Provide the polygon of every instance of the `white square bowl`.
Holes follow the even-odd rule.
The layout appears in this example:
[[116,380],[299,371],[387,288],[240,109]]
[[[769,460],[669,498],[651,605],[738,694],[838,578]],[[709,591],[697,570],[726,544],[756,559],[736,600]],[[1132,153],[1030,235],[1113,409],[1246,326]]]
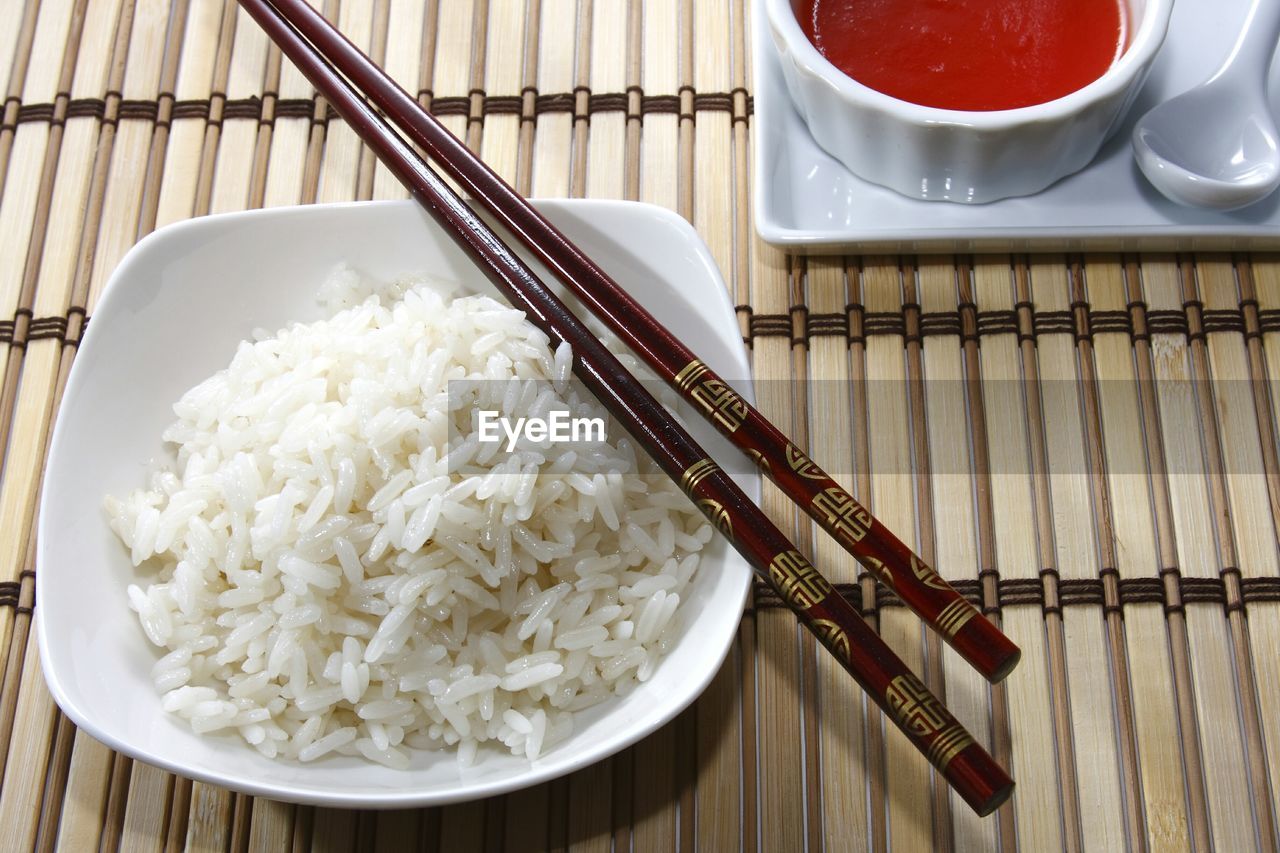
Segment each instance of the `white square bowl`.
[[[36,621],[45,678],[54,699],[74,723],[115,750],[176,773],[254,795],[339,807],[385,808],[434,805],[494,795],[554,778],[604,758],[655,731],[693,701],[714,676],[733,642],[751,577],[748,564],[719,537],[709,545],[682,609],[682,636],[649,680],[629,694],[576,714],[573,734],[533,762],[483,748],[474,766],[461,771],[452,750],[415,752],[410,769],[400,772],[352,757],[330,756],[311,764],[266,759],[232,735],[196,736],[184,721],[164,713],[148,673],[161,652],[147,641],[127,601],[126,586],[137,577],[126,550],[109,529],[102,499],[144,485],[148,463],[164,454],[160,433],[174,418],[171,406],[187,388],[228,364],[237,344],[257,328],[273,329],[323,316],[315,295],[326,276],[340,262],[380,280],[422,271],[463,290],[495,294],[491,286],[422,210],[408,201],[272,209],[194,219],[159,230],[133,248],[115,271],[96,310],[72,369],[55,428],[44,483],[38,531]],[[623,202],[543,201],[537,207],[681,339],[694,342],[701,358],[750,398],[748,362],[727,292],[706,246],[684,219],[658,207]],[[748,473],[728,443],[702,422],[688,424],[699,442],[731,469],[752,498],[759,501],[759,477]]]

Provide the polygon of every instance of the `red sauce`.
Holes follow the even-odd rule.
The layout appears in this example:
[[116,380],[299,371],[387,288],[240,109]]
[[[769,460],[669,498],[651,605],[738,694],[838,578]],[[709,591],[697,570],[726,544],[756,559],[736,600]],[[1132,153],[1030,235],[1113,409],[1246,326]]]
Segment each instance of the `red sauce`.
[[1046,102],[1076,91],[1101,76],[1122,52],[1126,41],[1123,0],[793,0],[802,28],[821,53],[839,69],[864,85],[905,101],[938,108],[977,111],[1012,109]]

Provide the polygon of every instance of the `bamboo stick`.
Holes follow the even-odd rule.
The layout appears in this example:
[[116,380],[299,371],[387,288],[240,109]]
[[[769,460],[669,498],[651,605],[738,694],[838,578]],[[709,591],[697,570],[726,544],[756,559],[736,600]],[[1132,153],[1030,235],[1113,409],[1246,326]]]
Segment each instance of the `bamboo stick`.
[[[816,649],[811,639],[801,635],[799,641],[800,667],[798,693],[801,703],[804,784],[806,792],[817,789],[820,777],[820,763],[814,734],[818,726],[817,704],[811,699],[817,679]],[[803,336],[792,334],[791,340],[792,423],[798,425],[811,423],[808,346]],[[807,277],[807,264],[799,258],[793,259],[787,301],[790,306],[792,324],[794,328],[804,313],[804,283]],[[806,844],[817,844],[821,837],[821,816],[819,798],[806,795],[804,821]],[[800,521],[792,540],[801,553],[812,554],[814,545],[813,526]],[[795,439],[803,453],[809,451],[809,438],[803,429],[798,431]]]
[[1280,744],[1265,743],[1258,699],[1269,688],[1272,695],[1280,688],[1280,667],[1274,650],[1280,647],[1280,628],[1263,620],[1245,620],[1240,610],[1231,607],[1239,577],[1276,577],[1280,572],[1280,558],[1277,554],[1276,521],[1271,514],[1264,466],[1252,403],[1247,389],[1248,365],[1242,336],[1238,331],[1208,329],[1209,312],[1226,311],[1239,306],[1234,272],[1228,259],[1210,256],[1197,259],[1194,279],[1184,273],[1184,305],[1196,284],[1204,308],[1186,304],[1189,323],[1196,313],[1206,339],[1192,344],[1197,373],[1211,382],[1214,423],[1203,426],[1218,441],[1226,494],[1210,495],[1220,511],[1219,539],[1223,554],[1223,575],[1228,587],[1228,607],[1240,685],[1240,714],[1244,727],[1254,818],[1260,848],[1280,841],[1276,820],[1277,798],[1280,788],[1272,782],[1276,768],[1269,765],[1280,759]]
[[[375,0],[371,11],[369,44],[365,52],[379,65],[384,65],[386,56],[390,6],[390,0]],[[377,162],[374,152],[367,146],[362,145],[357,174],[355,199],[366,200],[373,198],[374,180]],[[483,50],[476,55],[483,56]]]
[[17,22],[17,26],[6,28],[0,35],[0,91],[4,91],[8,95],[18,95],[21,91],[23,77],[29,64],[29,51],[21,47],[21,42],[30,38],[30,30],[39,11],[39,3],[28,3],[23,5],[23,15]]
[[624,195],[629,200],[637,200],[640,194],[640,142],[643,118],[642,108],[643,28],[644,9],[642,3],[631,0],[627,3],[627,33],[625,89],[626,101],[626,131],[625,144]]
[[[524,71],[523,49],[526,41],[525,0],[490,0],[488,20],[487,50],[483,64],[484,74],[479,86],[485,93],[485,98],[507,98],[519,95]],[[479,150],[483,160],[508,182],[515,181],[519,156],[521,116],[517,113],[481,114],[472,123],[482,135]]]
[[[311,850],[316,851],[343,851],[357,848],[358,840],[366,836],[360,831],[363,813],[352,810],[319,808],[315,810]],[[434,849],[438,834],[438,822],[433,833],[428,833],[424,826],[422,850]]]
[[[1037,576],[1029,467],[1030,455],[1024,417],[1008,390],[1015,387],[1021,373],[1015,333],[983,335],[980,351],[976,337],[980,313],[1012,309],[1012,277],[1008,258],[999,256],[974,260],[971,283],[962,273],[959,290],[965,357],[978,492],[979,551],[987,585],[983,598],[988,607],[995,603],[987,590],[996,578],[1029,578]],[[1060,823],[1047,799],[1054,786],[1055,765],[1045,758],[1054,753],[1042,615],[1031,610],[1011,609],[998,614],[1004,631],[1024,652],[1016,673],[992,690],[997,716],[994,735],[997,761],[1002,757],[1000,703],[1007,702],[1012,749],[1009,773],[1021,782],[1010,807],[1003,810],[1000,839],[1002,847],[1013,843],[1012,817],[1017,814],[1017,842],[1031,849],[1056,849],[1062,846]]]
[[549,811],[551,784],[544,784],[509,794],[504,798],[503,821],[503,851],[519,851],[541,849],[547,845],[549,834]]
[[[468,93],[472,80],[471,76],[472,50],[475,29],[472,18],[476,11],[476,4],[467,0],[440,0],[436,21],[437,36],[432,87],[437,93],[446,93],[456,96]],[[450,131],[465,140],[467,131],[467,117],[463,115],[441,116],[442,121]]]
[[293,846],[294,814],[296,807],[290,804],[276,802],[259,797],[253,800],[248,849],[250,853],[273,853],[289,849]]
[[[304,184],[308,175],[308,150],[312,127],[309,118],[277,116],[272,127],[262,203],[263,207],[289,206],[302,203],[304,195]],[[309,101],[315,97],[314,89],[290,62],[279,60],[279,103]],[[307,188],[314,198],[315,186]]]
[[[1096,665],[1107,658],[1105,635],[1097,628],[1103,617],[1100,607],[1064,607],[1060,621],[1064,660],[1061,673],[1054,673],[1054,702],[1067,704],[1066,719],[1054,719],[1062,771],[1061,787],[1064,804],[1073,794],[1077,801],[1074,819],[1065,820],[1067,845],[1082,844],[1087,849],[1110,849],[1124,844],[1124,822],[1110,678],[1106,668]],[[1095,532],[1074,341],[1069,325],[1056,327],[1057,333],[1037,332],[1035,340],[1022,343],[1024,375],[1038,387],[1027,391],[1029,407],[1034,398],[1041,409],[1040,428],[1031,427],[1032,443],[1043,442],[1045,476],[1037,478],[1037,491],[1046,493],[1037,500],[1037,525],[1049,525],[1040,542],[1041,566],[1056,568],[1063,581],[1074,582],[1098,577]],[[1067,316],[1071,296],[1065,260],[1060,255],[1033,262],[1023,291],[1016,294],[1018,302],[1031,301],[1039,316]],[[1045,614],[1052,633],[1052,616]],[[1028,357],[1033,347],[1036,358]]]
[[395,853],[406,850],[417,849],[421,843],[422,817],[421,809],[399,809],[378,812],[375,817],[376,829],[373,847],[375,853]]
[[1066,679],[1065,641],[1061,613],[1056,609],[1060,594],[1054,549],[1054,534],[1050,504],[1048,450],[1045,444],[1044,416],[1034,346],[1034,318],[1030,297],[1030,266],[1025,258],[1015,258],[1013,271],[1016,320],[1021,360],[1023,402],[1027,411],[1027,424],[1033,494],[1033,509],[1046,635],[1046,650],[1052,714],[1060,781],[1058,792],[1062,803],[1064,848],[1070,851],[1082,850],[1083,844],[1077,783],[1078,778]]
[[582,197],[586,194],[587,180],[590,110],[591,55],[594,7],[593,0],[582,0],[577,7],[577,23],[573,53],[573,122],[572,127],[569,196]]
[[[677,181],[671,179],[678,174],[678,153],[679,116],[675,114],[654,112],[644,115],[640,162],[641,199],[674,210],[679,206]],[[680,16],[678,0],[646,0],[644,22],[644,60],[641,86],[645,94],[675,93],[680,84],[679,70]],[[742,247],[744,257],[750,257],[749,249]]]
[[0,817],[6,821],[5,838],[16,849],[30,849],[34,843],[39,822],[43,785],[31,785],[30,780],[44,780],[58,711],[44,684],[40,669],[38,646],[33,642],[26,644],[20,684],[16,689],[18,701],[3,779],[0,783]]
[[[588,51],[577,56],[580,85],[584,83],[594,95],[622,92],[626,87],[627,57],[625,47],[628,43],[626,3],[593,2],[583,4],[591,8],[589,41],[583,40]],[[594,198],[621,198],[625,194],[626,160],[619,161],[625,150],[626,122],[625,112],[615,111],[592,112],[587,123],[579,122],[579,133],[586,136],[585,161],[582,165],[585,179],[579,187],[582,196]]]
[[[1147,443],[1164,449],[1164,488],[1158,488],[1161,478],[1153,478],[1153,492],[1168,493],[1164,501],[1156,500],[1157,522],[1162,538],[1176,535],[1176,550],[1168,564],[1178,567],[1178,578],[1212,578],[1217,576],[1213,526],[1210,520],[1203,447],[1186,334],[1156,330],[1155,317],[1181,313],[1180,281],[1173,257],[1143,257],[1141,277],[1129,276],[1130,303],[1148,303],[1143,318],[1151,332],[1149,362],[1153,386],[1149,389],[1159,416],[1160,433]],[[1228,627],[1219,606],[1189,603],[1184,610],[1193,725],[1182,723],[1183,737],[1194,736],[1201,744],[1200,766],[1184,760],[1183,776],[1187,779],[1192,836],[1198,848],[1234,849],[1250,844],[1251,827],[1231,818],[1232,804],[1248,798],[1247,776],[1238,770],[1245,765],[1243,735],[1238,725],[1224,725],[1222,721],[1236,719],[1237,700]],[[1172,636],[1177,630],[1176,612],[1168,614]],[[1146,363],[1139,353],[1137,364],[1140,372]]]
[[[1128,334],[1099,330],[1078,346],[1088,408],[1096,405],[1096,422],[1088,424],[1099,455],[1107,493],[1097,512],[1103,548],[1103,570],[1113,566],[1121,578],[1156,576],[1159,570],[1142,444],[1142,428]],[[1158,605],[1138,604],[1124,607],[1124,630],[1129,672],[1142,672],[1144,677],[1130,679],[1129,689],[1135,717],[1142,722],[1135,727],[1148,840],[1155,847],[1189,833],[1185,788],[1178,777],[1182,757],[1173,745],[1179,743],[1174,695],[1168,688],[1172,681],[1163,614]],[[1083,265],[1083,290],[1077,278],[1075,298],[1086,299],[1095,311],[1123,311],[1124,290],[1116,257],[1102,256]],[[1107,620],[1119,620],[1113,610]]]
[[124,817],[123,831],[119,846],[120,853],[144,853],[148,851],[161,851],[170,814],[170,799],[172,792],[173,776],[140,762],[133,762]]
[[166,26],[165,51],[163,55],[159,89],[156,95],[156,113],[152,131],[152,140],[143,174],[142,195],[139,207],[140,214],[135,239],[140,239],[155,229],[158,200],[167,154],[169,133],[173,112],[177,70],[181,60],[181,51],[188,7],[190,0],[180,0],[171,4],[170,18]]
[[[969,463],[969,437],[963,426],[966,420],[963,363],[954,356],[960,346],[958,323],[953,334],[929,334],[922,342],[923,373],[926,381],[925,415],[930,456],[946,467],[930,476],[937,554],[933,564],[948,581],[977,579],[979,570],[975,517],[973,509],[974,474]],[[992,743],[989,687],[985,679],[948,647],[942,652],[947,704],[981,742]],[[924,318],[952,314],[956,312],[955,265],[953,257],[930,258],[918,261],[919,300]],[[952,794],[951,798],[952,834],[957,851],[995,849],[998,822],[979,818]]]
[[1222,309],[1231,313],[1237,306],[1241,317],[1247,352],[1249,373],[1249,385],[1253,401],[1256,429],[1260,442],[1264,475],[1273,519],[1280,518],[1280,449],[1277,445],[1277,433],[1271,417],[1268,383],[1262,346],[1259,308],[1257,298],[1257,288],[1251,263],[1245,257],[1237,257],[1236,263],[1237,305]]
[[[744,768],[743,710],[741,644],[736,642],[721,670],[695,707],[695,721],[698,741],[696,778],[692,783],[695,846],[702,850],[732,849],[744,845],[742,797]],[[628,107],[633,116],[628,124],[628,195],[639,194],[643,168],[642,131],[645,121],[634,116],[640,102],[644,80],[640,53],[644,34],[643,3],[632,0],[630,66],[627,81]],[[735,242],[728,265],[721,268],[731,292],[746,291],[749,286],[747,240]],[[732,219],[739,233],[744,223],[748,226],[751,218],[746,173],[735,171],[728,195],[734,204]],[[737,26],[726,38],[735,75],[742,76],[742,55],[747,46],[740,27],[746,4],[734,1],[728,13]],[[745,156],[746,128],[733,128],[742,131],[737,137]],[[637,788],[644,787],[643,776],[636,777]]]
[[[1280,262],[1275,255],[1256,255],[1250,255],[1250,266],[1253,274],[1254,294],[1259,303],[1259,308],[1270,317],[1276,316],[1272,313],[1280,309]],[[1273,381],[1280,376],[1280,333],[1271,322],[1261,332],[1265,375]],[[1270,418],[1273,425],[1280,423],[1280,395],[1272,394]]]
[[64,714],[55,712],[50,755],[47,765],[45,784],[45,795],[42,799],[34,849],[43,852],[55,850],[64,807],[63,794],[68,784],[71,760],[77,729]]
[[[327,203],[353,200],[359,198],[360,186],[361,162],[364,155],[364,146],[355,132],[344,121],[330,120],[327,128],[317,201]],[[343,2],[335,23],[354,44],[367,51],[373,36],[373,4]]]
[[[226,117],[217,136],[216,160],[209,202],[209,212],[217,213],[244,210],[249,204],[249,195],[255,160],[254,156],[259,126],[257,119],[245,116]],[[226,87],[226,101],[239,101],[262,96],[270,42],[248,14],[237,6],[233,44]]]
[[34,40],[35,28],[40,8],[40,2],[28,2],[22,5],[23,11],[17,26],[0,31],[0,82],[0,90],[5,92],[5,103],[3,111],[3,125],[0,131],[0,197],[3,196],[24,86]]
[[[819,810],[819,839],[813,839],[811,817],[810,846],[816,841],[834,848],[851,838],[868,837],[867,795],[868,781],[863,731],[869,720],[861,693],[829,656],[810,652],[807,663],[814,669],[814,682],[806,685],[806,697],[817,709],[817,730],[806,732],[807,769],[822,785],[809,800],[810,809]],[[809,432],[810,456],[827,471],[833,472],[841,486],[856,496],[852,445],[850,375],[847,337],[820,336],[809,339],[811,422]],[[812,259],[807,265],[806,303],[809,316],[843,316],[849,301],[844,258]],[[852,556],[831,537],[818,532],[813,553],[816,564],[833,583],[856,583],[859,569]]]
[[[850,259],[845,270],[847,284],[848,306],[850,375],[852,379],[852,417],[855,494],[872,495],[869,425],[867,421],[869,372],[865,331],[865,291],[860,262]],[[863,698],[861,703],[865,718],[865,767],[868,805],[868,841],[870,849],[877,851],[886,850],[889,845],[886,802],[886,752],[883,719]],[[878,630],[880,622],[875,579],[867,571],[858,574],[862,603],[862,612],[872,626]]]
[[735,236],[734,271],[732,278],[733,301],[745,337],[749,298],[748,274],[749,256],[747,249],[754,237],[754,209],[751,203],[750,182],[751,158],[750,145],[751,111],[748,92],[752,81],[751,64],[752,48],[751,23],[753,19],[753,5],[745,0],[735,0],[732,12],[734,40],[732,90],[733,120],[732,137],[736,195],[741,201],[743,215],[738,218]]
[[484,819],[485,805],[484,801],[473,801],[440,808],[440,849],[444,851],[458,851],[464,853],[483,850],[485,845],[486,823]]
[[518,192],[527,197],[532,193],[533,140],[537,129],[537,101],[541,35],[542,0],[526,0],[524,43],[522,47],[523,65],[521,76],[520,105],[520,121],[517,163],[514,186]]
[[[19,124],[10,137],[7,129],[0,150],[0,168],[5,176],[0,201],[0,258],[26,258],[32,249],[32,242],[44,239],[43,221],[48,217],[48,202],[62,131],[50,122],[30,122]],[[14,73],[6,111],[16,119],[19,102],[48,103],[54,100],[67,69],[62,59],[69,51],[73,68],[78,39],[67,44],[74,3],[70,0],[50,0],[40,6],[38,16],[23,23],[32,29],[23,32],[15,60],[33,55],[47,59]],[[21,348],[5,347],[0,356],[0,440],[6,442],[21,359]],[[31,305],[21,303],[23,291],[30,289],[22,273],[0,277],[0,317],[13,318],[15,339],[24,339],[27,318],[15,312]],[[7,451],[0,460],[7,459]]]
[[[901,333],[869,335],[866,342],[867,414],[871,485],[868,509],[897,534],[910,549],[916,550],[914,495],[910,438],[912,418],[907,406],[906,367]],[[885,725],[886,804],[889,836],[893,845],[901,844],[911,850],[931,847],[930,771],[927,762],[896,729]],[[863,263],[863,296],[867,315],[902,315],[901,271],[895,258],[864,258]],[[922,672],[924,659],[920,619],[901,607],[881,610],[879,633],[913,671]]]
[[[414,83],[420,79],[422,62],[421,45],[425,4],[414,0],[391,0],[387,36],[385,68],[389,74],[409,91],[414,91]],[[408,197],[407,191],[386,169],[381,163],[376,164],[372,197],[376,199],[399,199]],[[513,17],[518,21],[523,21],[523,11]]]
[[68,782],[59,817],[56,849],[72,851],[76,850],[97,849],[105,815],[106,799],[103,795],[109,786],[114,755],[105,747],[81,731],[76,731],[68,775]]
[[[0,438],[3,478],[0,484],[0,535],[12,545],[0,563],[0,579],[22,581],[22,571],[31,569],[29,544],[50,415],[52,384],[56,378],[60,349],[56,340],[31,339],[32,309],[42,308],[41,316],[65,313],[70,278],[50,278],[51,274],[62,272],[57,263],[57,240],[65,230],[70,237],[77,223],[74,205],[85,193],[85,170],[82,166],[83,133],[71,138],[71,158],[61,161],[66,129],[52,122],[41,168],[38,194],[26,252],[15,256],[24,262],[12,280],[18,284],[11,343],[0,385]],[[58,94],[53,118],[65,118],[73,76],[79,58],[85,11],[83,0],[70,8],[57,75],[43,74],[28,81],[35,98],[44,94],[35,87],[51,79]],[[18,668],[24,655],[29,612],[0,612],[0,648],[6,651],[5,684],[16,688]],[[0,729],[7,738],[13,719],[13,690],[0,695]],[[52,245],[45,238],[51,231],[55,235]]]
[[[797,850],[804,844],[804,778],[800,751],[795,748],[802,738],[797,623],[791,613],[778,609],[756,611],[754,661],[758,700],[757,775],[753,781],[761,845],[764,849]],[[757,407],[770,419],[791,429],[793,408],[788,361],[789,341],[774,337],[760,337],[752,341],[753,374],[757,390]],[[756,240],[752,282],[752,303],[760,313],[785,313],[788,307],[785,258],[777,251]],[[787,535],[794,533],[794,506],[771,483],[764,483],[762,507]]]
[[[168,150],[161,184],[156,219],[157,227],[195,215],[196,188],[201,178],[200,163],[204,146],[207,120],[194,117],[174,117],[169,131]],[[187,29],[181,63],[174,91],[176,101],[199,101],[218,87],[213,81],[217,59],[217,48],[226,5],[220,0],[192,0],[187,17]]]
[[[36,452],[7,454],[0,494],[0,530],[14,547],[7,553],[14,563],[0,570],[0,574],[19,578],[23,569],[33,569],[31,532],[38,489],[38,472],[43,459],[61,352],[56,340],[28,340],[33,307],[58,306],[59,315],[66,310],[68,279],[48,280],[48,274],[56,272],[54,260],[44,266],[47,232],[74,229],[76,202],[83,197],[85,180],[78,155],[59,169],[64,137],[63,125],[79,51],[85,13],[83,2],[70,7],[46,6],[52,24],[42,15],[32,48],[53,52],[41,39],[61,30],[65,42],[61,64],[50,63],[47,72],[26,79],[29,97],[41,97],[51,82],[57,93],[42,166],[29,243],[21,276],[11,279],[19,283],[13,337],[0,394],[0,440],[15,448],[36,448]],[[36,695],[31,712],[43,711],[47,717],[18,714],[19,683],[31,681],[23,674],[23,660],[28,654],[28,632],[34,589],[27,577],[23,577],[16,611],[5,610],[0,616],[6,654],[3,695],[0,699],[0,726],[5,734],[0,763],[7,757],[16,716],[23,736],[40,725],[53,732],[56,712],[45,696]],[[41,757],[31,755],[32,742],[18,745],[18,761],[25,765]],[[0,809],[14,808],[22,793],[10,790],[10,796],[0,797]],[[31,835],[36,827],[25,820],[16,830]],[[72,137],[72,154],[76,155],[82,133]],[[66,761],[66,751],[56,750],[58,762]],[[28,692],[41,690],[38,678]],[[64,765],[58,764],[54,774],[62,773]],[[41,791],[29,792],[38,798]],[[33,813],[30,822],[41,816]]]
[[[147,158],[138,156],[140,151],[149,151],[154,122],[147,119],[124,118],[117,125],[104,206],[113,215],[104,217],[97,241],[88,307],[93,308],[109,276],[125,253],[136,241],[138,224],[141,220],[142,189],[145,182]],[[132,36],[129,41],[121,94],[125,100],[156,101],[159,90],[160,64],[163,57],[169,4],[158,0],[139,0],[134,7]]]
[[226,102],[226,92],[229,80],[235,31],[237,26],[238,5],[224,1],[218,27],[218,47],[215,56],[209,95],[209,110],[199,164],[193,212],[197,215],[207,214],[211,210],[215,171]]
[[[1262,660],[1260,656],[1255,656],[1258,667],[1260,715],[1268,745],[1274,750],[1274,744],[1280,737],[1276,722],[1280,719],[1280,677],[1275,659]],[[1250,261],[1256,297],[1262,310],[1273,312],[1280,310],[1280,301],[1277,297],[1280,284],[1280,265],[1274,256],[1252,255]],[[1280,376],[1280,369],[1274,365],[1280,355],[1280,347],[1273,332],[1263,335],[1262,369],[1255,374],[1254,386],[1266,380],[1268,389]],[[1263,441],[1271,440],[1273,447],[1280,430],[1280,418],[1277,407],[1280,407],[1280,395],[1270,394],[1270,408],[1267,412],[1267,427],[1263,433]],[[1260,602],[1250,607],[1254,620],[1274,624],[1280,617],[1280,606]],[[1280,780],[1276,775],[1275,759],[1271,758],[1270,765],[1273,797],[1280,794]],[[1276,472],[1267,470],[1268,484],[1274,484],[1277,480]],[[1280,819],[1280,804],[1273,804],[1273,810]],[[1262,400],[1256,402],[1261,423]],[[1276,498],[1274,485],[1271,492],[1273,504]],[[1249,346],[1255,346],[1257,341],[1251,341]]]
[[[538,47],[537,86],[539,92],[555,93],[570,92],[574,87],[574,51],[567,47],[576,41],[576,27],[567,22],[577,21],[575,0],[541,0],[540,38]],[[535,197],[562,197],[570,194],[574,118],[571,112],[559,112],[539,114],[532,148],[531,189]]]
[[[921,339],[921,312],[919,303],[918,280],[915,264],[903,260],[902,307],[906,364],[906,390],[912,422],[910,438],[919,535],[918,551],[927,565],[936,565],[936,556],[932,502],[932,468],[928,447],[925,394]],[[931,846],[936,851],[950,853],[954,848],[949,790],[935,769],[931,771],[932,797]],[[946,691],[942,659],[942,642],[938,632],[925,630],[923,634],[924,652],[923,680],[928,688],[945,703]]]

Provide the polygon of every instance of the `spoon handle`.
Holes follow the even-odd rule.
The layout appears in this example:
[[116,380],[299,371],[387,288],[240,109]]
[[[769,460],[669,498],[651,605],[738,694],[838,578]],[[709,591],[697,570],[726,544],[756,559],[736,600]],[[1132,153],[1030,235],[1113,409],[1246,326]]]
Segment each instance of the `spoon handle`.
[[1229,73],[1240,74],[1251,80],[1264,79],[1276,53],[1277,43],[1280,39],[1280,3],[1275,0],[1253,0],[1238,37],[1232,49],[1214,78],[1223,77]]

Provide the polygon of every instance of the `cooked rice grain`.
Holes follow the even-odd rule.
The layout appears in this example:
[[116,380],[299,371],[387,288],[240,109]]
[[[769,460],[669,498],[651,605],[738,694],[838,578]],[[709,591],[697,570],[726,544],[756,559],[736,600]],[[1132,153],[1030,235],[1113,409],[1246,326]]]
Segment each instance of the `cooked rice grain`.
[[333,317],[242,342],[229,367],[189,390],[173,408],[178,419],[162,436],[176,452],[147,488],[106,502],[112,525],[146,578],[128,589],[129,602],[150,642],[167,650],[151,671],[164,708],[203,733],[234,731],[265,756],[311,761],[336,752],[399,768],[408,766],[411,749],[455,746],[464,767],[488,741],[530,760],[572,731],[571,712],[629,691],[671,643],[676,610],[711,531],[684,497],[622,435],[573,447],[523,441],[512,452],[478,440],[475,412],[483,407],[513,417],[562,409],[575,416],[604,417],[599,405],[567,384],[571,355],[566,343],[555,348],[516,311],[484,297],[444,298],[428,288],[399,283],[378,295],[345,270],[325,286]]

